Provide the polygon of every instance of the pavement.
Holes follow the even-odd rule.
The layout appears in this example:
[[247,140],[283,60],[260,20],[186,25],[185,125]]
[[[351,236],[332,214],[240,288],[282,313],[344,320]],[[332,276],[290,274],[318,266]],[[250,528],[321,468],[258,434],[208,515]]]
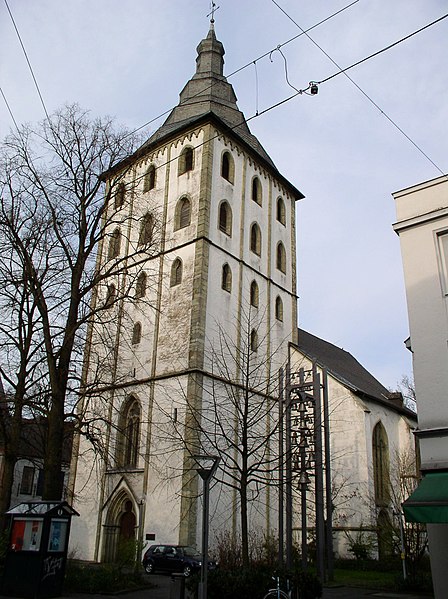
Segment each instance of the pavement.
[[[322,599],[358,599],[368,597],[371,599],[431,599],[431,595],[398,593],[383,591],[368,590],[355,587],[334,586],[336,587],[325,587],[323,592]],[[119,599],[178,599],[178,595],[174,593],[176,583],[173,582],[170,575],[152,575],[150,580],[154,587],[141,589],[137,591],[123,593],[119,595]],[[64,593],[61,599],[105,599],[110,598],[117,599],[117,594],[112,595],[100,594],[77,594]],[[262,599],[261,594],[260,597],[249,597],[246,599]],[[10,598],[0,595],[4,599],[10,599]],[[189,599],[186,594],[185,599]]]

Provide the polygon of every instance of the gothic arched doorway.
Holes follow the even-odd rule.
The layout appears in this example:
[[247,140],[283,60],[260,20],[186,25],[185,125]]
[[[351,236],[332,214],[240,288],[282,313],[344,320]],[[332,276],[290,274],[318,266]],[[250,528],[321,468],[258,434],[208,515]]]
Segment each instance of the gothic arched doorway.
[[102,561],[107,562],[131,562],[135,559],[137,518],[134,512],[133,503],[125,492],[122,490],[111,504],[108,510],[104,528],[103,553]]

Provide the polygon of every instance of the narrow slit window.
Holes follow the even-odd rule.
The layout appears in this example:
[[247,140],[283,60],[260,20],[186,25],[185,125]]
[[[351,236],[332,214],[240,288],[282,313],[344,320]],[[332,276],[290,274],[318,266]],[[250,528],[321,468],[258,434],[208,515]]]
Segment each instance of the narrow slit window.
[[227,263],[223,265],[222,272],[222,278],[221,285],[222,289],[230,293],[231,292],[232,282],[232,275],[231,270],[228,264]]
[[277,246],[276,265],[277,269],[283,273],[286,273],[286,253],[285,248],[282,242],[279,242]]
[[258,177],[254,177],[252,181],[252,200],[254,201],[261,206],[262,204],[262,192],[261,183]]
[[259,304],[259,290],[258,285],[256,281],[252,281],[250,288],[250,302],[251,306],[258,308]]
[[231,209],[229,205],[226,201],[223,201],[220,206],[219,211],[219,229],[227,235],[231,237],[232,221],[232,214]]
[[250,248],[252,252],[259,256],[261,255],[261,232],[259,227],[257,223],[253,223],[250,232]]
[[183,266],[182,261],[180,258],[176,258],[172,265],[171,272],[170,283],[171,288],[180,284],[182,280],[182,276]]
[[144,187],[143,192],[147,192],[155,188],[156,180],[156,170],[154,165],[150,165],[147,171],[146,172],[144,180]]

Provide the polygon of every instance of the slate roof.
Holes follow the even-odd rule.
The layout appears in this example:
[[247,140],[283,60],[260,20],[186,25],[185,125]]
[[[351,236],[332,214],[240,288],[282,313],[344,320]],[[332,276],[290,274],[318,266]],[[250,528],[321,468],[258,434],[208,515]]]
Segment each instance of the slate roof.
[[300,328],[298,332],[298,349],[309,358],[316,360],[319,365],[326,368],[330,374],[357,395],[383,404],[390,408],[416,420],[417,416],[414,412],[392,400],[393,394],[385,387],[370,373],[348,352]]

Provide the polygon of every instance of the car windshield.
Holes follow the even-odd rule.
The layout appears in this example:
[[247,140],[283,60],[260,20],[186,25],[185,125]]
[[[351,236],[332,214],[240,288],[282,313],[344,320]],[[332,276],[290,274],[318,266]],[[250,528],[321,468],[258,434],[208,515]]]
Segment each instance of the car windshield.
[[188,547],[183,547],[181,548],[186,556],[193,557],[200,555],[198,551],[196,549],[186,546]]

